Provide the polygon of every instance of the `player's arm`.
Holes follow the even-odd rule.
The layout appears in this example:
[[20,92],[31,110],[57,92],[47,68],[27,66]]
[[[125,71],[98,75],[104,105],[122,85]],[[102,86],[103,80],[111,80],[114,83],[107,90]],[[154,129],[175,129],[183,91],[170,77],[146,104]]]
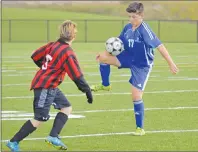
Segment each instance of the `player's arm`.
[[160,52],[163,57],[167,62],[169,66],[172,73],[175,74],[178,72],[178,69],[174,62],[169,54],[169,53],[166,48],[166,47],[162,44],[157,47],[157,48],[159,52]]
[[161,54],[163,57],[167,62],[169,66],[172,73],[175,74],[178,72],[178,68],[177,67],[173,61],[166,48],[161,42],[157,36],[155,34],[150,28],[149,26],[144,23],[143,24],[143,28],[142,32],[143,38],[146,44],[152,48],[154,49],[157,48],[157,49]]
[[52,44],[53,44],[53,42],[49,42],[51,43],[48,43],[45,45],[39,48],[34,51],[33,52],[31,56],[31,57],[35,64],[39,67],[41,67],[43,63],[42,63],[44,58],[45,58],[46,53],[46,49]]
[[88,84],[84,78],[83,73],[81,71],[80,67],[76,58],[75,55],[69,55],[66,60],[64,64],[64,67],[67,73],[71,80],[73,80],[76,85],[80,91],[81,90],[84,94],[85,92],[88,99],[88,102],[91,103],[92,103],[93,99],[92,95],[91,90]]

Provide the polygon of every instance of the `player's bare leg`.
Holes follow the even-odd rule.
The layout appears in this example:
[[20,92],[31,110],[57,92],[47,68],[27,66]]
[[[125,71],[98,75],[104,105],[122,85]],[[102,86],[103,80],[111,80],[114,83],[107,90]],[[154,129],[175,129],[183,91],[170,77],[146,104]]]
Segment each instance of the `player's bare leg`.
[[100,62],[105,63],[111,65],[113,65],[117,67],[120,67],[121,65],[119,61],[116,57],[111,55],[106,51],[104,51],[104,52],[97,55],[96,60],[98,60]]

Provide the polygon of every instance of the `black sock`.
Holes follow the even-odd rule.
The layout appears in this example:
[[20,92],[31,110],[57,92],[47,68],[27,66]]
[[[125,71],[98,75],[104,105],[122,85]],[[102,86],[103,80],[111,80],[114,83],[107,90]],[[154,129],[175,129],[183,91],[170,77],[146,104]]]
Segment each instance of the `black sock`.
[[10,141],[13,142],[20,142],[22,140],[34,131],[36,130],[36,127],[33,126],[30,120],[29,120],[25,122],[21,128],[14,136]]
[[50,136],[54,137],[58,137],[59,134],[64,126],[68,119],[68,116],[65,114],[61,112],[60,112],[56,115],[53,125],[53,127],[50,133]]

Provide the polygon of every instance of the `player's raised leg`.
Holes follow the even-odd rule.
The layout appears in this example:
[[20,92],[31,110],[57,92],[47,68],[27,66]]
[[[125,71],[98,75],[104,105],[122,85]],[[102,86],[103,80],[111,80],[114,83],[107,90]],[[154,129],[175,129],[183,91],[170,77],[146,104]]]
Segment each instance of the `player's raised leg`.
[[101,90],[109,91],[111,88],[110,81],[109,83],[110,69],[110,65],[108,64],[100,63],[100,70],[99,68],[101,77],[102,80],[102,83],[94,85],[91,86],[91,90],[95,92]]
[[[100,73],[102,81],[102,84],[94,85],[91,86],[91,90],[96,92],[97,91],[102,90],[109,91],[111,89],[110,80],[109,82],[110,70],[110,65],[106,63],[100,63]],[[113,61],[114,59],[115,61],[115,57],[110,55],[105,51],[106,52],[104,52],[100,55],[105,56],[111,59],[111,57],[114,57]],[[105,60],[105,57],[104,58]]]
[[103,53],[98,54],[97,59],[100,63],[108,64],[109,65],[113,65],[117,67],[120,67],[121,65],[120,61],[118,60],[116,56],[109,55],[109,52],[108,54],[105,50]]

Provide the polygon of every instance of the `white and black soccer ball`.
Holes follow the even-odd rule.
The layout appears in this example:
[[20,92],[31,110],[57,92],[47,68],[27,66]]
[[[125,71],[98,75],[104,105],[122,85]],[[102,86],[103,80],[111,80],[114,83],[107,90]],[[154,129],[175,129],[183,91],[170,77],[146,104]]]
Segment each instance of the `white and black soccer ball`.
[[123,43],[119,38],[115,37],[113,37],[109,38],[106,42],[106,46],[105,44],[106,50],[107,52],[114,56],[116,56],[120,54],[124,49],[124,47]]

